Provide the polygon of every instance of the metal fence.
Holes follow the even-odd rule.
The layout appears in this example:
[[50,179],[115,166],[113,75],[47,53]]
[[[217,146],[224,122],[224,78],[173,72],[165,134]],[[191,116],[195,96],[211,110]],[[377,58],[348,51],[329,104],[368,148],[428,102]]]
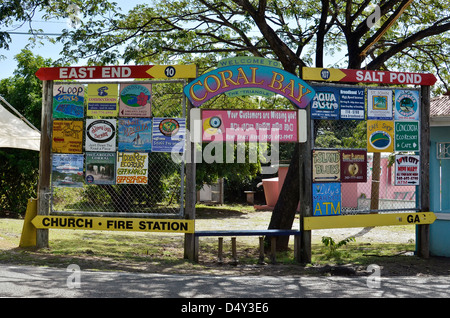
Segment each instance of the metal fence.
[[[399,186],[394,184],[395,161],[394,159],[395,153],[379,153],[379,169],[374,169],[373,165],[375,153],[367,152],[367,181],[363,182],[341,183],[341,214],[362,214],[372,212],[414,212],[419,210],[420,206],[418,191],[418,186]],[[317,150],[324,149],[367,149],[367,133],[366,131],[367,121],[345,120],[312,120],[314,129],[314,134],[313,149]],[[378,182],[378,196],[374,198],[372,189]],[[373,200],[377,200],[377,209],[370,208]],[[379,171],[379,178],[373,178],[374,171]]]
[[[81,187],[69,187],[59,186],[53,181],[51,185],[50,201],[51,215],[75,215],[115,216],[164,217],[182,217],[184,212],[184,190],[185,182],[184,177],[185,167],[184,162],[174,162],[170,152],[150,152],[148,156],[148,182],[144,184],[89,184],[85,182]],[[152,84],[152,117],[186,118],[186,101],[182,92],[186,81],[173,80],[169,81],[144,81]],[[83,121],[86,130],[86,120],[90,118],[85,116]],[[86,158],[85,146],[83,142],[83,154]],[[84,167],[84,176],[86,174],[88,167]],[[56,154],[52,152],[52,160]],[[141,83],[136,81],[131,83]]]

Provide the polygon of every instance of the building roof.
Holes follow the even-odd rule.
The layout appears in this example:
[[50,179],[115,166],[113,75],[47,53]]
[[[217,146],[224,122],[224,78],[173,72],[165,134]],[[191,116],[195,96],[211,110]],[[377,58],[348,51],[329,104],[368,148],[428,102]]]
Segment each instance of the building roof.
[[430,117],[450,117],[450,94],[445,94],[431,99],[430,104]]

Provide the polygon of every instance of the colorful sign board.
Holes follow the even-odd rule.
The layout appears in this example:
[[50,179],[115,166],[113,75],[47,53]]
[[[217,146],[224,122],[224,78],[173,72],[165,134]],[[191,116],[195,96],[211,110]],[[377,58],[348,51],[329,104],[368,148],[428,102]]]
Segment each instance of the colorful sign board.
[[416,90],[412,90],[396,89],[395,92],[395,96],[394,119],[397,120],[413,120],[420,121],[419,113],[420,115],[420,105],[419,92]]
[[238,90],[242,93],[242,90],[249,90],[248,94],[251,95],[253,90],[258,90],[260,95],[261,90],[267,91],[284,96],[295,104],[298,108],[306,108],[308,104],[314,96],[314,89],[308,84],[296,76],[277,67],[257,64],[248,64],[244,65],[230,65],[213,70],[204,74],[185,86],[184,91],[185,94],[194,106],[199,106],[217,95]]
[[359,149],[341,149],[340,152],[341,156],[341,160],[340,165],[341,175],[340,179],[342,183],[347,182],[367,182],[367,151]]
[[313,182],[333,182],[340,181],[341,174],[340,169],[340,150],[321,150],[315,149],[312,151],[313,155],[312,161],[313,169],[312,175],[313,177]]
[[82,153],[83,147],[83,121],[79,120],[53,120],[53,128],[52,153]]
[[339,89],[340,97],[340,119],[355,120],[365,120],[365,88],[355,88],[343,87]]
[[116,119],[86,119],[86,133],[85,150],[87,151],[116,152]]
[[420,137],[419,139],[420,131],[420,126],[418,121],[395,121],[395,143],[394,145],[395,151],[399,151],[412,152],[420,150]]
[[116,160],[116,153],[108,152],[86,152],[86,173],[85,180],[87,184],[115,184]]
[[153,118],[152,145],[152,152],[172,152],[183,153],[185,145],[186,125],[186,118]]
[[87,99],[87,116],[98,116],[102,117],[109,116],[117,116],[118,110],[118,84],[108,84],[89,84],[87,90],[88,94]]
[[399,72],[381,71],[346,69],[320,68],[316,68],[302,67],[302,78],[305,80],[340,82],[372,83],[403,85],[407,84],[414,85],[433,85],[437,80],[433,74],[425,73],[415,73]]
[[298,142],[298,126],[297,111],[267,110],[208,110],[206,109],[201,111],[202,123],[202,136],[204,142],[213,141],[225,141],[230,142],[235,141],[264,142],[271,142],[275,141],[284,142]]
[[81,154],[54,154],[52,157],[52,187],[82,187],[84,183],[83,180],[84,156]]
[[367,120],[367,152],[393,152],[394,146],[394,121],[385,121]]
[[313,183],[313,216],[322,216],[341,215],[341,183]]
[[340,98],[339,93],[339,89],[335,87],[328,87],[326,86],[320,87],[314,86],[315,94],[310,104],[311,106],[311,119],[322,119],[326,120],[330,119],[335,120],[339,119],[340,111],[339,102]]
[[117,152],[116,179],[116,184],[147,184],[148,180],[148,153],[128,152]]
[[71,67],[58,67],[40,68],[35,75],[41,80],[70,80],[105,79],[123,79],[170,78],[194,78],[197,76],[196,71],[196,65],[192,64],[193,65],[132,65],[110,66],[93,66]]
[[363,88],[342,87],[328,86],[318,86],[314,85],[313,87],[316,93],[310,104],[311,106],[311,119],[336,120],[340,119],[349,120],[365,120],[365,89]]
[[151,110],[152,84],[121,84],[120,87],[119,110],[119,115],[122,117],[151,117]]
[[394,213],[372,214],[346,215],[315,217],[305,217],[303,226],[304,230],[330,229],[335,228],[344,228],[365,227],[382,226],[405,225],[411,225],[432,224],[436,219],[434,212],[418,212],[416,213]]
[[395,155],[395,185],[399,186],[403,186],[420,185],[420,155]]
[[62,229],[85,230],[118,231],[158,232],[185,233],[194,233],[195,229],[195,220],[167,219],[133,218],[90,217],[72,216],[50,216],[38,215],[30,222],[38,229]]
[[393,116],[393,91],[388,89],[367,89],[367,119],[386,120],[392,120]]
[[61,85],[54,85],[53,90],[53,118],[84,118],[84,85],[72,84],[63,84]]
[[118,151],[124,152],[125,151],[150,152],[152,144],[152,118],[119,118],[118,123]]

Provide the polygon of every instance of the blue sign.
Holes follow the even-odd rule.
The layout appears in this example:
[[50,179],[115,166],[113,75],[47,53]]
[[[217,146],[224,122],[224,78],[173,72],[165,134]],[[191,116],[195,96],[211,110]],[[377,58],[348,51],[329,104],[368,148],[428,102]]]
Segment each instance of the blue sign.
[[341,183],[313,183],[312,188],[313,186],[313,216],[324,216],[341,215]]
[[186,118],[153,118],[153,127],[152,150],[154,152],[170,152],[183,153],[184,149],[186,129]]
[[314,87],[315,94],[310,104],[311,106],[311,119],[324,119],[339,120],[339,89],[334,87]]
[[365,88],[345,88],[343,87],[339,89],[340,97],[340,119],[351,120],[365,120]]

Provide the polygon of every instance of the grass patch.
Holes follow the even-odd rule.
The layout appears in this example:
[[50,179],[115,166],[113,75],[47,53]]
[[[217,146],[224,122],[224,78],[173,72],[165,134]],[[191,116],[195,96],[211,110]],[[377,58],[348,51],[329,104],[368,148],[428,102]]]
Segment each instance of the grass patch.
[[[188,273],[207,273],[214,270],[224,271],[231,268],[223,266],[232,262],[231,247],[231,238],[224,237],[223,255],[224,265],[217,266],[218,237],[200,237],[199,264],[194,264],[184,259],[184,234],[133,232],[91,231],[83,230],[49,230],[50,248],[37,250],[33,249],[18,248],[23,224],[23,220],[13,219],[0,219],[0,263],[49,266],[67,266],[74,263],[86,269],[108,269],[115,270]],[[415,250],[415,243],[402,244],[368,243],[358,238],[332,250],[316,237],[312,245],[312,263],[305,266],[299,266],[294,260],[294,246],[291,238],[288,252],[277,252],[277,265],[285,265],[294,269],[292,273],[299,273],[305,268],[332,265],[351,264],[355,266],[365,266],[382,263],[393,268],[406,268],[422,261],[410,256]],[[253,207],[242,205],[216,206],[198,205],[196,212],[196,230],[266,229],[272,212],[254,211]],[[283,267],[262,267],[258,264],[259,254],[259,237],[237,237],[237,246],[238,268],[242,275],[245,268],[251,268],[254,274],[257,267],[259,271],[278,270]],[[402,231],[404,228],[387,227],[386,231]],[[269,256],[266,254],[265,263],[270,264]],[[293,228],[298,226],[297,216]],[[338,242],[340,238],[333,238]]]

